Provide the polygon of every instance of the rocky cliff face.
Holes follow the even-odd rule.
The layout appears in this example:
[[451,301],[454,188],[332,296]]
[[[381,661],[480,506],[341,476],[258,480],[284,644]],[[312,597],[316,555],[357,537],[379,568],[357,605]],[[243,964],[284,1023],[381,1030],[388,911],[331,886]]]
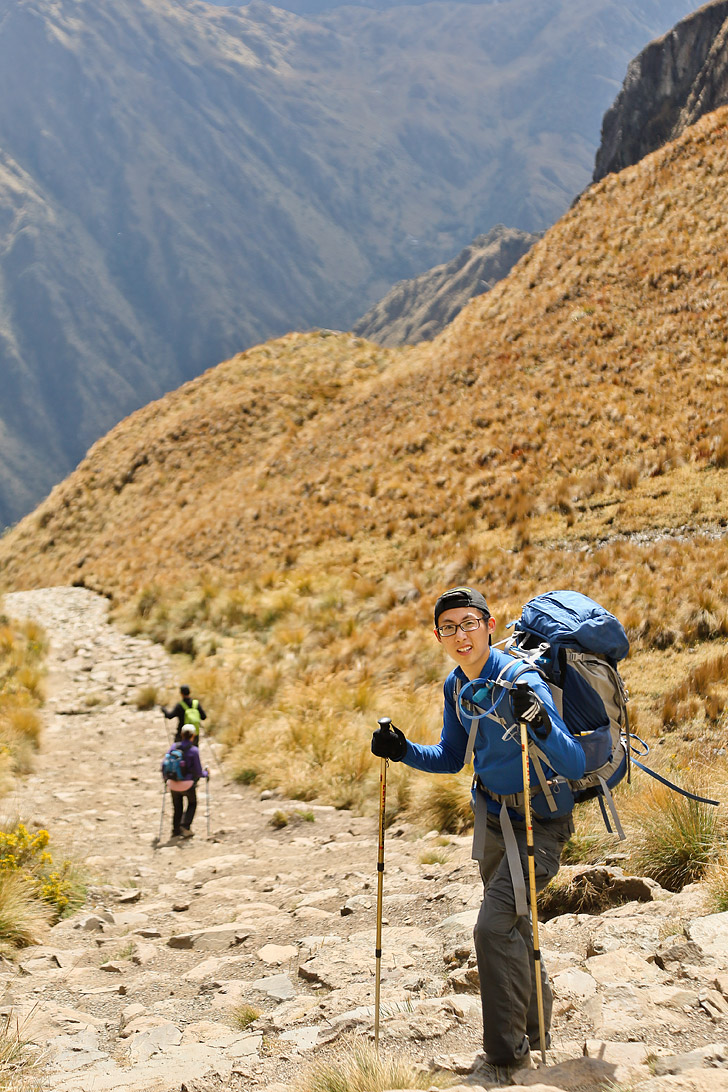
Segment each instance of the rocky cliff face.
[[432,339],[448,325],[470,299],[489,290],[493,284],[504,277],[540,236],[498,225],[488,233],[480,236],[450,262],[437,266],[415,278],[398,283],[354,325],[353,331],[384,346],[397,346]]
[[601,143],[596,159],[594,181],[634,163],[676,137],[701,116],[728,102],[728,0],[714,0],[682,20],[667,34],[649,44],[630,64],[620,93],[604,117]]

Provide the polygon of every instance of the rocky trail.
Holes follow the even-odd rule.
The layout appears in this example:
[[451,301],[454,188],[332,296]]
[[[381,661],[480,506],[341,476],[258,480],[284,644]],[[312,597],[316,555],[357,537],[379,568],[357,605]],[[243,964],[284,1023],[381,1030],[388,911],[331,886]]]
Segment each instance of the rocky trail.
[[[170,844],[171,816],[168,802],[161,844],[156,845],[163,796],[159,767],[169,728],[158,710],[142,712],[133,703],[139,687],[153,683],[170,693],[182,682],[165,652],[147,640],[125,636],[108,623],[106,601],[79,587],[8,594],[4,608],[15,617],[33,617],[45,626],[51,641],[43,746],[34,771],[4,802],[4,814],[49,830],[53,841],[84,861],[90,878],[86,906],[50,929],[44,943],[0,967],[0,1011],[21,1017],[29,1037],[46,1048],[46,1087],[54,1092],[211,1092],[260,1088],[283,1092],[300,1079],[314,1058],[338,1056],[352,1034],[371,1037],[373,1021],[377,822],[326,807],[285,800],[227,781],[204,741],[201,758],[212,769],[210,838],[202,786],[192,840]],[[648,882],[634,881],[639,899],[595,916],[567,914],[543,924],[541,940],[555,991],[555,1037],[548,1065],[523,1078],[534,1091],[615,1088],[645,1092],[710,1092],[728,1087],[728,1034],[728,914],[712,914],[699,885],[672,896]],[[435,839],[401,823],[387,834],[383,941],[381,1051],[451,1072],[462,1083],[480,1041],[480,1010],[471,934],[480,894],[467,838],[452,838],[444,863],[422,863]],[[241,1028],[241,1006],[258,1007],[259,1019]],[[288,825],[276,830],[269,820],[278,809],[290,816]]]

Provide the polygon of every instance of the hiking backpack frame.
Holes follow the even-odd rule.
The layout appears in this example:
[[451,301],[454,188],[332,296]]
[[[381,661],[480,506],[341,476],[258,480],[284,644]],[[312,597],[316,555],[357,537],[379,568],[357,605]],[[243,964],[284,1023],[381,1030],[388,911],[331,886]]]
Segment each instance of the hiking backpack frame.
[[[464,764],[471,762],[479,721],[485,716],[500,722],[509,736],[514,728],[498,712],[499,705],[526,671],[537,671],[549,686],[558,713],[585,753],[586,766],[583,777],[574,781],[557,774],[547,778],[543,767],[549,759],[529,736],[529,756],[538,781],[531,804],[536,815],[545,819],[568,813],[575,803],[597,798],[608,831],[625,838],[611,791],[625,776],[630,783],[632,764],[673,790],[693,800],[717,806],[718,802],[692,793],[677,786],[639,761],[648,755],[650,747],[630,730],[627,706],[629,696],[616,664],[628,654],[629,642],[621,623],[597,602],[575,591],[551,591],[535,597],[523,606],[521,617],[508,625],[515,631],[503,644],[505,651],[521,664],[514,672],[510,663],[494,681],[477,679],[464,684],[456,680],[455,692],[456,708],[462,724],[467,717],[471,722]],[[523,793],[504,798],[508,806],[523,807]]]

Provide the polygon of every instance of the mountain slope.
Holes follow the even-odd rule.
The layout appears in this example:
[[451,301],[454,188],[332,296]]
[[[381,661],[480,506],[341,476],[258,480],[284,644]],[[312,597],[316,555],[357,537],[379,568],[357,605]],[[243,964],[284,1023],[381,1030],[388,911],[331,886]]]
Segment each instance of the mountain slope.
[[386,346],[403,345],[433,338],[456,316],[468,300],[489,290],[495,282],[502,279],[535,242],[539,236],[498,225],[487,234],[479,237],[451,261],[394,286],[381,300],[354,324],[352,332]]
[[0,415],[0,526],[23,513],[84,454],[90,443],[122,416],[241,348],[292,328],[345,326],[395,281],[442,260],[496,220],[538,230],[558,216],[587,178],[599,119],[626,62],[640,44],[689,8],[688,0],[649,0],[636,15],[626,3],[511,0],[495,5],[435,3],[377,11],[344,7],[307,19],[262,3],[234,9],[183,0],[0,0],[0,363],[5,383]]
[[[627,528],[675,524],[684,517],[684,484],[694,473],[707,482],[725,465],[725,344],[728,339],[728,264],[722,244],[727,218],[721,187],[728,158],[727,110],[703,119],[679,141],[592,188],[493,291],[472,301],[437,340],[406,351],[387,351],[347,335],[299,334],[248,351],[133,415],[95,445],[88,457],[37,511],[1,540],[0,559],[5,580],[16,584],[83,579],[124,598],[151,578],[175,583],[205,571],[230,580],[307,550],[331,560],[353,540],[368,550],[438,553],[460,525],[475,537],[496,527],[505,544],[518,544],[519,524],[530,520],[531,538],[597,539]],[[718,493],[695,520],[709,524],[724,507]],[[655,477],[664,483],[651,500]]]
[[[115,616],[134,632],[147,631],[173,651],[199,656],[193,681],[200,692],[214,694],[216,724],[229,744],[242,743],[236,762],[242,779],[260,776],[306,798],[321,793],[342,807],[365,798],[371,770],[368,740],[373,720],[385,713],[416,739],[431,739],[441,698],[442,653],[430,636],[432,602],[442,587],[469,581],[486,588],[501,628],[530,596],[549,587],[574,587],[604,603],[622,618],[633,646],[625,674],[633,699],[631,725],[656,742],[680,728],[664,755],[670,770],[714,764],[725,737],[726,695],[709,680],[722,678],[728,623],[728,437],[724,407],[728,376],[728,268],[724,180],[728,164],[728,107],[705,117],[674,143],[591,188],[492,291],[473,300],[437,339],[405,350],[386,350],[349,335],[320,332],[287,336],[235,357],[117,425],[40,507],[0,540],[0,583],[5,588],[81,583],[112,597]],[[399,778],[391,789],[398,808],[407,802],[407,782]]]

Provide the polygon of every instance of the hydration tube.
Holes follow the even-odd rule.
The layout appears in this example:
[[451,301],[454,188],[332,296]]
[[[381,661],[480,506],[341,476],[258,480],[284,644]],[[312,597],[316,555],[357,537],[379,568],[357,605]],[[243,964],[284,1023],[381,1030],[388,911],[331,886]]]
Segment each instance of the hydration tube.
[[[457,698],[458,710],[461,715],[472,721],[478,721],[486,717],[494,717],[495,713],[507,692],[511,689],[519,676],[524,672],[533,669],[533,665],[528,662],[524,662],[517,671],[514,677],[506,683],[503,681],[506,673],[512,666],[511,662],[505,666],[495,680],[479,678],[468,681],[461,689]],[[489,708],[480,713],[472,713],[467,711],[463,705],[467,692],[480,684],[481,689],[473,693],[471,701],[474,704],[481,701],[498,688],[500,692]]]

